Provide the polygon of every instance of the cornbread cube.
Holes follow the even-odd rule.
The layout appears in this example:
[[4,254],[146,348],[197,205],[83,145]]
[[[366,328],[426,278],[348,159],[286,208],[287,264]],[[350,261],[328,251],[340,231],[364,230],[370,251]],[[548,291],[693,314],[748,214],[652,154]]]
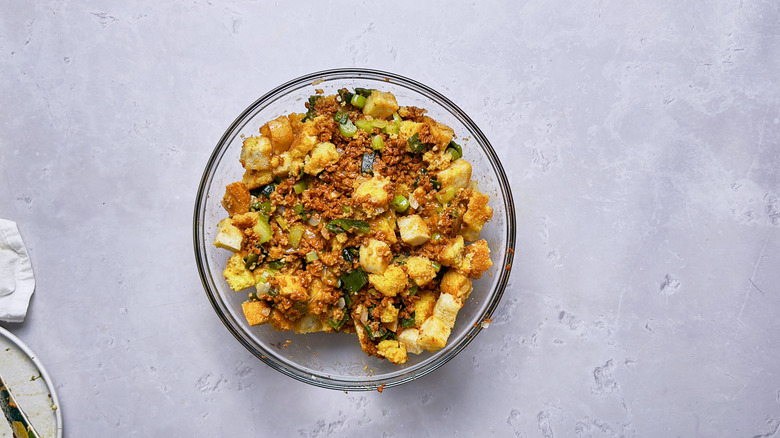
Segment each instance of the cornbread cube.
[[378,217],[370,222],[370,225],[373,237],[392,244],[397,242],[397,239],[395,231],[396,227],[396,219],[394,214],[391,210]]
[[402,364],[406,362],[408,358],[405,345],[396,340],[383,340],[377,346],[377,351],[378,355],[384,357],[394,364]]
[[289,274],[278,274],[273,278],[278,287],[277,292],[281,295],[289,298],[294,301],[303,301],[308,299],[308,292],[301,284],[297,276]]
[[459,267],[463,262],[464,240],[462,236],[458,236],[445,246],[439,255],[438,260],[444,265],[450,267]]
[[246,185],[242,182],[235,182],[226,186],[226,190],[222,202],[222,204],[230,216],[247,212],[249,209],[251,201],[251,195]]
[[378,175],[361,183],[355,191],[354,196],[359,202],[363,202],[378,206],[386,206],[389,201],[388,187],[391,182],[387,179]]
[[468,269],[467,277],[474,279],[479,279],[483,272],[487,271],[493,264],[490,258],[490,250],[485,240],[482,239],[467,246],[464,252],[464,262],[459,270],[461,273],[466,266]]
[[391,249],[385,242],[371,238],[368,242],[360,246],[359,253],[359,262],[364,271],[374,274],[382,274],[387,268],[393,256]]
[[456,298],[453,295],[442,293],[439,297],[434,308],[432,317],[438,319],[443,322],[446,327],[451,328],[454,326],[458,311],[459,311],[462,306],[461,302]]
[[328,166],[338,161],[339,155],[334,144],[329,142],[323,142],[315,145],[308,156],[305,159],[304,172],[311,175],[316,175],[323,171]]
[[254,189],[272,182],[274,177],[272,170],[257,170],[247,169],[244,174],[242,181],[247,187],[250,190]]
[[457,189],[466,187],[470,180],[472,172],[472,167],[469,162],[461,158],[452,162],[449,167],[438,172],[437,178],[444,190],[451,188]]
[[418,286],[424,286],[436,277],[437,272],[432,263],[431,260],[426,257],[418,256],[408,257],[405,265],[409,276]]
[[407,216],[399,217],[397,220],[397,224],[400,232],[401,238],[404,242],[410,245],[415,246],[421,245],[429,240],[431,236],[430,230],[422,218],[418,215],[409,215]]
[[483,194],[475,190],[470,197],[467,210],[463,217],[463,223],[460,232],[467,240],[473,241],[477,239],[485,223],[492,218],[493,212],[492,208],[488,206],[489,196]]
[[223,275],[232,290],[239,291],[255,285],[255,280],[252,271],[246,269],[242,253],[237,253],[232,255],[227,263],[226,267],[223,271]]
[[394,95],[391,93],[374,90],[366,100],[362,110],[364,114],[375,118],[386,119],[399,109],[399,106]]
[[419,134],[422,128],[423,124],[409,120],[405,120],[400,123],[399,129],[399,136],[403,139],[407,139],[415,134]]
[[273,148],[273,152],[278,154],[288,150],[293,142],[294,137],[291,125],[289,119],[285,116],[281,116],[276,119],[267,122],[268,132],[269,130],[268,138],[269,137]]
[[240,156],[240,162],[245,169],[256,170],[267,170],[271,168],[271,163],[272,147],[270,139],[264,136],[254,136],[246,138],[243,142],[243,146]]
[[395,296],[399,293],[404,290],[408,282],[408,278],[403,269],[396,265],[391,265],[381,274],[369,274],[368,279],[371,285],[384,295],[390,297]]
[[419,329],[418,344],[424,349],[430,352],[434,352],[439,350],[445,346],[451,332],[451,329],[445,323],[435,316],[432,316],[425,321]]
[[399,309],[395,307],[391,304],[389,304],[383,308],[380,315],[380,319],[382,323],[392,323],[398,320]]
[[427,167],[430,172],[439,171],[447,168],[450,164],[452,160],[452,155],[446,151],[444,147],[440,147],[437,151],[431,150],[425,152],[422,157],[424,162],[428,163]]
[[439,287],[442,294],[450,294],[457,298],[462,302],[468,298],[472,290],[472,281],[465,275],[455,270],[447,270],[443,276]]
[[430,117],[426,116],[424,119],[426,124],[429,126],[429,131],[431,135],[435,140],[435,144],[439,146],[443,151],[453,138],[454,134],[453,129],[446,125],[437,122]]
[[406,348],[407,352],[415,354],[420,354],[425,350],[421,347],[418,342],[419,334],[419,330],[416,328],[406,328],[399,334],[397,336],[398,341],[404,344]]
[[421,294],[420,299],[416,301],[414,305],[415,321],[415,327],[419,328],[433,313],[433,311],[437,300],[433,292],[427,291]]
[[293,322],[284,316],[283,313],[276,309],[272,309],[268,322],[274,330],[281,331],[288,331],[292,330],[293,326]]
[[254,326],[268,322],[271,312],[271,306],[265,301],[247,301],[242,304],[242,310],[247,321],[250,326]]
[[230,218],[223,218],[218,224],[218,232],[213,244],[220,248],[226,249],[235,253],[240,251],[243,240],[243,234],[240,229],[234,226]]

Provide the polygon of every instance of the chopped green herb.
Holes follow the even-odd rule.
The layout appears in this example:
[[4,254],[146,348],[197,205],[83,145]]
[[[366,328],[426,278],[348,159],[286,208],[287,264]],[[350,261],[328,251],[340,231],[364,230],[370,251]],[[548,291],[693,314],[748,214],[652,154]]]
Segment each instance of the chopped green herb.
[[343,218],[341,219],[336,219],[329,222],[325,227],[329,231],[336,233],[347,232],[357,232],[366,234],[370,232],[370,225],[367,221]]
[[400,323],[402,328],[406,328],[413,327],[415,324],[415,314],[413,311],[410,316],[410,318],[404,318],[400,320]]

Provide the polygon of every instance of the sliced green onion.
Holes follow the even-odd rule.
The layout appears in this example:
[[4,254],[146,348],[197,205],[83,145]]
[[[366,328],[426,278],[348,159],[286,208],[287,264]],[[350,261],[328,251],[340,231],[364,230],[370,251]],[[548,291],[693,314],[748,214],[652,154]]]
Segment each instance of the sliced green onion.
[[372,121],[366,120],[368,119],[361,119],[363,118],[356,120],[355,124],[357,128],[367,133],[371,133],[372,132],[374,127]]
[[298,248],[299,245],[304,233],[305,229],[304,225],[296,224],[290,228],[289,235],[289,242],[292,248]]
[[416,154],[424,152],[426,148],[426,145],[420,141],[418,133],[416,133],[407,139],[407,143],[411,151]]
[[436,242],[440,241],[442,238],[442,237],[441,233],[437,232],[431,236],[431,241]]
[[349,120],[348,113],[342,112],[343,111],[339,111],[334,115],[334,119],[337,123],[342,124],[347,123]]
[[307,183],[303,180],[299,180],[294,184],[293,188],[295,193],[298,194],[302,193],[304,191],[308,188]]
[[358,268],[351,272],[342,274],[339,278],[341,286],[344,290],[350,294],[354,294],[361,290],[368,282],[368,278],[366,273],[360,268]]
[[367,221],[342,218],[343,219],[336,219],[329,222],[325,227],[329,231],[336,233],[349,232],[347,231],[363,233],[365,234],[370,233],[370,225]]
[[440,271],[442,266],[440,262],[436,261],[431,261],[432,264],[436,272],[438,272]]
[[342,294],[345,301],[345,308],[347,308],[347,310],[350,306],[351,308],[352,300],[350,296],[350,293],[346,292]]
[[343,88],[338,90],[338,94],[340,97],[342,102],[347,103],[351,101],[353,95],[354,94],[350,92],[345,88]]
[[309,106],[308,110],[306,114],[302,120],[304,122],[308,120],[312,119],[315,117],[316,113],[315,109],[316,103],[322,96],[318,95],[311,95],[308,100]]
[[362,95],[358,94],[354,94],[349,102],[354,106],[362,109],[366,102],[366,97]]
[[410,287],[409,294],[411,296],[415,296],[418,291],[419,287],[415,284],[414,284]]
[[363,155],[362,159],[361,168],[361,173],[373,174],[373,169],[377,154],[376,152],[370,152],[372,153],[367,153]]
[[377,150],[382,150],[384,146],[384,142],[381,136],[379,135],[374,135],[372,138],[371,145],[372,149]]
[[263,213],[267,214],[271,213],[274,209],[274,208],[270,201],[264,201],[262,202],[257,202],[253,204],[252,203],[252,208]]
[[369,97],[374,90],[373,89],[363,88],[355,88],[355,93],[364,97]]
[[352,262],[358,260],[359,256],[359,252],[358,248],[354,247],[349,247],[351,248],[346,248],[342,249],[342,256],[346,261],[351,263]]
[[463,156],[462,147],[453,141],[450,141],[450,142],[447,147],[446,152],[449,152],[451,155],[453,160],[457,160]]
[[399,213],[402,213],[408,210],[409,206],[409,202],[407,198],[402,195],[398,195],[391,201],[391,205],[394,210]]
[[415,324],[415,314],[413,311],[410,316],[410,318],[405,318],[401,319],[400,323],[402,328],[406,328],[413,327]]
[[[457,192],[457,188],[455,187],[449,187],[445,192],[437,196],[438,200],[443,204],[445,204],[450,201],[454,198]],[[433,183],[436,180],[432,180]]]
[[441,188],[441,182],[435,179],[432,179],[430,180],[433,186],[434,190],[440,190]]
[[319,257],[316,251],[312,251],[306,254],[306,262],[309,263],[310,263],[319,259]]
[[336,330],[340,330],[340,329],[345,323],[348,319],[349,315],[347,312],[344,312],[344,315],[341,320],[340,320],[336,322],[331,318],[330,317],[328,321],[331,326]]
[[245,264],[245,268],[249,270],[254,270],[257,266],[257,264],[259,260],[259,254],[254,252],[250,252],[244,259]]
[[341,134],[345,137],[351,138],[355,135],[357,131],[357,127],[351,121],[347,121],[347,122],[339,125],[339,130]]
[[266,185],[250,191],[251,194],[255,196],[261,196],[270,197],[270,195],[274,192],[276,188],[276,184],[272,183]]

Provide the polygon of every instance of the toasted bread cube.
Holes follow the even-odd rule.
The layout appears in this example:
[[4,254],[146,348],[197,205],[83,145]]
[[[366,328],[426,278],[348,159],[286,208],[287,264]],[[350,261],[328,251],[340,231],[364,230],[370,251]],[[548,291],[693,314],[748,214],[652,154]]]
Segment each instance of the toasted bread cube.
[[391,209],[390,211],[384,213],[382,216],[378,217],[370,222],[372,236],[378,239],[388,242],[391,244],[398,242],[395,231],[396,227],[396,219],[394,214]]
[[483,239],[466,246],[464,253],[464,262],[459,271],[463,271],[464,267],[468,267],[468,277],[474,279],[479,279],[483,272],[487,271],[493,264],[490,258],[490,250],[486,241]]
[[477,239],[485,223],[492,218],[493,212],[492,208],[488,204],[489,196],[483,194],[475,190],[470,197],[467,210],[463,217],[463,227],[460,232],[467,240],[473,241]]
[[231,218],[223,218],[218,224],[218,232],[214,242],[214,246],[224,249],[234,252],[234,253],[240,251],[244,236],[241,230],[233,225]]
[[453,328],[458,312],[462,306],[461,302],[451,294],[442,293],[439,297],[434,308],[432,317],[436,318],[442,321],[447,328]]
[[385,119],[392,116],[392,114],[398,110],[399,106],[394,95],[391,93],[374,90],[366,100],[362,110],[364,114],[376,118]]
[[391,265],[381,274],[369,274],[368,277],[369,282],[381,293],[386,296],[392,297],[404,290],[408,282],[408,278],[403,269],[396,265]]
[[368,242],[360,246],[359,253],[359,262],[364,271],[375,274],[382,274],[387,268],[393,256],[391,249],[385,242],[374,239],[369,239]]
[[293,322],[284,316],[283,313],[276,309],[272,309],[268,322],[274,330],[281,331],[288,331],[292,330],[293,326]]
[[429,126],[429,131],[431,135],[435,140],[435,144],[439,146],[441,149],[443,151],[453,138],[454,134],[453,129],[446,125],[437,122],[431,118],[426,116],[425,121]]
[[431,236],[430,230],[422,218],[418,215],[409,215],[407,216],[399,217],[397,220],[397,224],[400,232],[401,238],[404,242],[410,245],[415,246],[421,245],[429,240]]
[[248,212],[251,204],[251,195],[246,186],[241,182],[235,182],[226,186],[226,190],[222,202],[223,206],[229,214],[231,216]]
[[303,301],[308,300],[309,297],[306,288],[300,283],[299,278],[291,274],[283,274],[276,274],[274,278],[275,282],[278,286],[277,292],[281,295],[289,298],[294,301]]
[[419,328],[423,323],[426,320],[432,315],[437,300],[433,292],[427,291],[422,293],[419,300],[414,303],[415,327]]
[[239,252],[231,256],[227,263],[226,267],[223,271],[223,275],[232,290],[239,291],[255,285],[255,280],[252,271],[246,269],[243,257]]
[[431,260],[426,257],[418,256],[408,257],[405,265],[409,276],[418,286],[424,286],[436,277],[437,272],[432,263]]
[[293,323],[293,329],[296,334],[305,334],[325,331],[329,331],[330,325],[323,322],[319,315],[307,314],[302,317]]
[[398,320],[399,309],[395,307],[391,304],[387,304],[387,306],[383,308],[380,314],[380,319],[382,323],[392,323]]
[[419,332],[418,343],[422,348],[430,352],[434,352],[439,350],[445,346],[451,332],[451,329],[442,321],[438,318],[432,316],[425,321],[420,328]]
[[471,163],[461,158],[454,161],[445,169],[438,172],[437,178],[444,190],[451,188],[459,189],[467,186],[471,178],[472,170]]
[[402,139],[406,140],[411,137],[415,134],[419,134],[422,128],[423,123],[415,122],[411,120],[405,120],[400,123],[399,130],[399,135]]
[[388,359],[391,363],[398,364],[402,364],[406,362],[408,358],[406,348],[404,344],[399,342],[396,340],[383,340],[377,346],[377,354]]
[[302,158],[308,154],[317,144],[317,130],[315,122],[316,121],[310,120],[303,124],[299,132],[295,137],[289,149],[289,155],[293,158]]
[[311,175],[316,175],[323,171],[328,166],[337,162],[339,158],[339,155],[334,144],[329,142],[323,142],[315,145],[308,156],[305,159],[304,172]]
[[278,154],[288,150],[293,142],[294,137],[291,125],[289,119],[285,116],[281,116],[276,119],[267,122],[270,140],[274,153]]
[[263,186],[272,182],[274,177],[272,170],[257,170],[247,169],[244,174],[242,181],[247,187],[250,190]]
[[250,326],[254,326],[268,322],[271,312],[271,306],[265,301],[247,301],[242,304],[242,310],[247,321]]
[[447,270],[443,276],[439,286],[442,294],[450,294],[457,298],[462,302],[469,297],[472,290],[472,281],[465,275],[455,270]]
[[450,267],[459,267],[463,262],[464,240],[462,236],[458,236],[444,247],[439,255],[439,261],[444,265]]
[[420,354],[425,350],[421,347],[418,342],[419,334],[419,330],[416,328],[406,328],[399,334],[397,336],[398,341],[404,344],[408,352],[415,354]]
[[271,168],[272,145],[270,139],[264,136],[255,136],[246,138],[243,142],[243,145],[240,157],[240,162],[245,169],[256,170],[267,170]]
[[452,156],[444,147],[440,147],[437,151],[431,150],[424,152],[422,157],[424,162],[428,163],[427,167],[430,172],[439,171],[447,168],[450,164],[452,160]]

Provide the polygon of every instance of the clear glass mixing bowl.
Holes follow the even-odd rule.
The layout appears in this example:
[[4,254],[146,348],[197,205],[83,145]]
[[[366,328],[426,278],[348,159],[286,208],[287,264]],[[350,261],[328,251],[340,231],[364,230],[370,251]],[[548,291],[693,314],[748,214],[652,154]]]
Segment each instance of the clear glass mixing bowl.
[[[483,321],[490,318],[504,293],[514,252],[515,236],[515,213],[510,187],[498,157],[483,133],[465,113],[442,94],[416,81],[389,72],[361,69],[338,69],[313,73],[290,81],[272,90],[250,105],[229,127],[217,144],[207,164],[198,190],[194,214],[194,245],[197,264],[204,288],[216,312],[236,339],[266,364],[286,375],[316,386],[342,390],[369,390],[400,385],[432,372],[447,362],[473,341],[482,328]],[[490,205],[494,210],[493,219],[486,224],[480,236],[488,241],[494,266],[473,284],[473,291],[461,310],[446,347],[436,353],[410,354],[407,364],[398,365],[366,355],[361,349],[355,335],[326,333],[296,335],[291,332],[277,332],[267,325],[249,327],[242,313],[241,306],[248,293],[231,291],[221,274],[231,253],[212,245],[217,232],[217,223],[227,215],[220,202],[226,185],[242,179],[243,169],[239,161],[243,138],[258,134],[261,125],[274,118],[293,112],[305,112],[304,104],[316,89],[323,89],[326,95],[336,93],[338,89],[371,88],[392,92],[401,105],[425,108],[434,119],[453,128],[458,142],[462,145],[464,157],[473,165],[473,179],[477,181],[481,192],[490,195]]]

